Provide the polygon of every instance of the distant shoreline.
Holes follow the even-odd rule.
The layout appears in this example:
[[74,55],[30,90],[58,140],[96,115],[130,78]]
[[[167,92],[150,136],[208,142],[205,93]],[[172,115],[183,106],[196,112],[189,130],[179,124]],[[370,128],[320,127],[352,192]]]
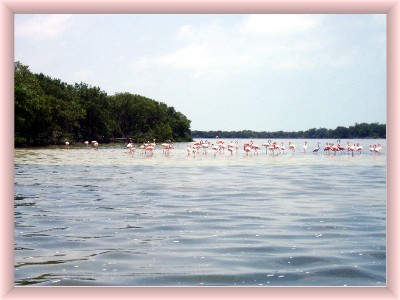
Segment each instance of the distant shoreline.
[[217,136],[220,138],[242,138],[265,139],[287,138],[306,139],[386,139],[386,124],[372,123],[357,123],[353,126],[345,127],[339,125],[336,129],[314,128],[304,131],[293,131],[289,132],[279,131],[270,132],[264,131],[254,131],[250,130],[234,131],[222,131],[214,130],[208,131],[192,130],[191,132],[193,139],[200,138],[214,138]]

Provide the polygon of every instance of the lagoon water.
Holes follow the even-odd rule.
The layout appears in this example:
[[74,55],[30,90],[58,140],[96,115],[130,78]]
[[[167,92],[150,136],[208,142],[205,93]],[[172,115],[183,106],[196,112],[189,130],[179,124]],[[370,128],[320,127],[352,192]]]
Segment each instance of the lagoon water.
[[[131,286],[386,286],[386,140],[359,140],[366,150],[360,155],[337,154],[311,153],[317,141],[308,139],[309,149],[307,155],[302,152],[303,140],[296,140],[297,151],[273,156],[260,149],[259,155],[245,155],[242,147],[244,140],[239,140],[239,151],[231,156],[228,152],[214,156],[211,150],[207,155],[187,156],[185,143],[179,144],[166,156],[158,146],[153,156],[142,155],[138,149],[133,155],[128,152],[125,145],[100,145],[98,150],[80,145],[32,149],[15,149],[15,285],[78,286],[94,285]],[[381,155],[370,154],[368,148],[370,143],[382,143],[384,151]]]

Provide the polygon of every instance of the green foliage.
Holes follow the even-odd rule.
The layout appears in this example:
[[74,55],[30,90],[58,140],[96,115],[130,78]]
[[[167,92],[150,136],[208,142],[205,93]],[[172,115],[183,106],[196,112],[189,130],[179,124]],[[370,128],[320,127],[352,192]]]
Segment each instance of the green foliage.
[[190,131],[190,125],[191,121],[181,113],[163,103],[139,95],[128,93],[118,93],[110,97],[98,87],[93,87],[81,82],[71,85],[52,78],[43,74],[35,74],[19,62],[15,62],[15,146],[30,146],[63,143],[67,140],[71,142],[79,142],[95,140],[102,142],[109,142],[115,138],[130,139],[139,143],[152,140],[161,141],[171,140],[176,142],[192,140],[192,136],[196,138],[214,138],[218,136],[222,138],[355,138],[386,138],[386,125],[377,123],[368,124],[363,123],[348,127],[339,126],[335,129],[313,128],[306,131],[290,132],[279,131],[275,132],[257,132],[249,130],[235,131]]
[[79,142],[95,140],[106,143],[115,138],[123,138],[132,139],[137,142],[141,142],[155,139],[159,141],[171,140],[176,141],[191,141],[190,121],[181,113],[163,103],[138,95],[127,93],[121,93],[109,96],[99,88],[90,86],[82,82],[70,85],[42,74],[33,74],[28,67],[23,65],[19,62],[15,62],[15,146],[31,146],[63,143],[67,140],[71,142]]

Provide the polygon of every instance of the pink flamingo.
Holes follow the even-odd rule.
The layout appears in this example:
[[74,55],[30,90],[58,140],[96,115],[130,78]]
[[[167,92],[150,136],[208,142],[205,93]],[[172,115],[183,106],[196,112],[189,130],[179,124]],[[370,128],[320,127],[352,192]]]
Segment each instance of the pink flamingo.
[[173,144],[171,143],[164,143],[160,145],[163,147],[163,154],[169,154],[169,150],[172,149],[173,149]]
[[295,144],[294,144],[291,142],[289,142],[289,149],[293,150],[292,151],[292,154],[294,154],[296,148]]
[[232,156],[233,154],[233,150],[235,149],[235,145],[231,140],[231,142],[228,146],[228,150],[231,154]]
[[382,151],[382,147],[379,143],[376,147],[374,144],[374,152],[377,153],[381,154]]
[[354,151],[356,151],[356,147],[355,144],[351,146],[350,146],[348,150],[352,153],[352,156],[354,156]]
[[135,150],[135,145],[133,143],[129,143],[128,142],[127,147],[130,153],[133,153]]
[[262,146],[266,147],[266,155],[268,152],[268,150],[270,146],[270,140],[268,140],[268,142],[262,144]]
[[285,147],[284,142],[281,142],[281,144],[280,148],[284,155]]
[[331,149],[331,147],[327,141],[326,144],[324,148],[324,152],[327,154],[329,154],[329,153]]
[[374,147],[371,143],[369,149],[370,153],[373,153],[374,151]]
[[203,148],[203,152],[205,156],[207,153],[207,149],[208,149],[210,145],[210,141],[209,143],[207,140],[203,142],[201,140],[201,147]]
[[249,142],[245,142],[243,146],[243,150],[244,150],[247,156],[248,156],[248,153],[251,152],[252,148],[251,149],[252,141]]
[[220,147],[217,145],[212,144],[211,148],[215,151],[214,155],[215,157],[217,153],[220,152]]
[[281,149],[279,145],[278,146],[277,142],[273,142],[272,147],[273,145],[274,150],[273,148],[273,155],[276,149],[277,152],[280,152],[276,154],[276,156],[281,153]]
[[345,150],[347,149],[345,148],[342,146],[341,147],[340,140],[338,140],[338,146],[337,144],[338,150],[339,151],[341,151],[343,155],[344,151]]
[[146,148],[146,154],[148,150],[149,154],[150,152],[152,157],[153,155],[153,151],[155,148],[156,147],[152,144],[148,144],[148,146]]
[[337,154],[335,153],[339,151],[339,150],[338,146],[333,144],[331,146],[331,151],[335,152],[334,153],[335,156]]
[[256,151],[260,149],[260,147],[258,145],[254,144],[253,144],[252,140],[250,146],[253,150],[254,148],[254,154],[258,155],[258,151]]

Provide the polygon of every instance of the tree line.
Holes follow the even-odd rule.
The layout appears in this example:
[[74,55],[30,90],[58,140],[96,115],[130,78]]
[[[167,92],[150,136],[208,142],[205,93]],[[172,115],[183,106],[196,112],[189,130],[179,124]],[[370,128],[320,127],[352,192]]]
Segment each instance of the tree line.
[[152,140],[181,142],[190,141],[194,138],[244,138],[262,139],[285,138],[343,138],[386,138],[386,125],[377,123],[357,123],[353,126],[347,127],[340,126],[335,129],[315,128],[304,131],[294,131],[290,132],[278,131],[272,132],[264,131],[258,132],[250,130],[234,131],[206,131],[190,130],[190,120],[183,114],[163,103],[138,95],[126,92],[113,95],[108,95],[98,87],[93,87],[83,82],[72,85],[42,74],[37,74],[30,72],[29,67],[15,61],[14,67],[15,135],[15,146],[38,146],[58,144],[68,141],[72,143],[95,140],[104,143],[108,143],[119,139],[130,140],[139,143]]
[[14,66],[15,136],[15,146],[40,146],[64,143],[65,141],[78,142],[96,140],[100,142],[107,143],[117,139],[129,139],[139,143],[155,139],[159,141],[191,141],[190,120],[183,114],[163,103],[139,95],[128,93],[118,93],[114,95],[108,95],[98,87],[94,87],[82,82],[72,85],[42,74],[37,74],[30,72],[29,67],[15,61]]
[[347,127],[339,126],[335,129],[318,128],[314,128],[304,131],[294,131],[288,132],[280,131],[270,132],[264,131],[258,132],[249,130],[235,131],[200,131],[194,130],[192,133],[193,138],[214,138],[217,136],[221,138],[241,138],[264,139],[270,139],[281,138],[285,139],[289,138],[298,139],[343,139],[368,138],[379,139],[377,138],[386,139],[386,124],[372,123],[355,123],[355,125]]

